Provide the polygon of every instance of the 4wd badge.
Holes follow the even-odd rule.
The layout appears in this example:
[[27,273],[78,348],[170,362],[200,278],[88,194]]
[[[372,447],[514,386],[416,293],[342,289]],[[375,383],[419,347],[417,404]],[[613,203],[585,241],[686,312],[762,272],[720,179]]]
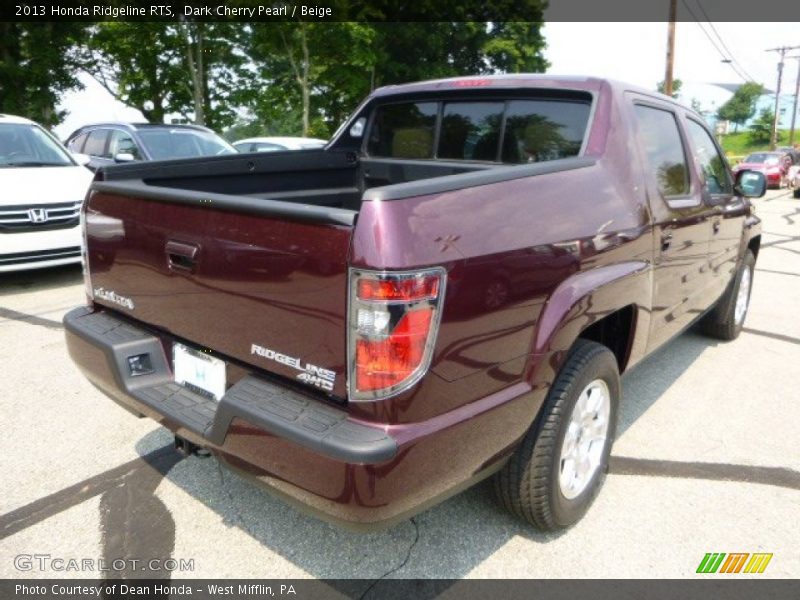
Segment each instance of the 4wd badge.
[[302,372],[295,377],[299,380],[329,392],[333,391],[336,375],[334,371],[328,370],[309,363],[304,363],[298,358],[288,356],[256,344],[251,344],[251,354],[263,357],[288,366]]

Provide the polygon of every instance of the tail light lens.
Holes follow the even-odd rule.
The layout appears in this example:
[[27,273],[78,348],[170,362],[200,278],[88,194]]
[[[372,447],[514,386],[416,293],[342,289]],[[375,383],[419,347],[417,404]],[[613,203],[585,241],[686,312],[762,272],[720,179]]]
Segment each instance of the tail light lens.
[[406,390],[419,380],[429,367],[439,323],[445,285],[445,271],[441,267],[412,272],[398,272],[388,273],[359,270],[350,270],[349,325],[348,329],[349,389],[350,399],[356,401],[380,400]]

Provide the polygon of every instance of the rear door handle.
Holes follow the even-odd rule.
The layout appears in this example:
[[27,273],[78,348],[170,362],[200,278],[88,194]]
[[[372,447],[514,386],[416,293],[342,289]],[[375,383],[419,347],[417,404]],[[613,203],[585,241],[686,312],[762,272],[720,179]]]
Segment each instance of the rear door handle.
[[668,250],[671,245],[672,237],[673,237],[671,232],[663,232],[661,235],[661,250],[664,251]]
[[168,241],[165,247],[169,269],[174,271],[187,272],[192,272],[196,265],[196,258],[199,251],[199,247],[193,244],[175,241]]
[[716,235],[720,230],[721,225],[721,221],[716,219],[713,223],[712,228],[713,226],[713,231]]

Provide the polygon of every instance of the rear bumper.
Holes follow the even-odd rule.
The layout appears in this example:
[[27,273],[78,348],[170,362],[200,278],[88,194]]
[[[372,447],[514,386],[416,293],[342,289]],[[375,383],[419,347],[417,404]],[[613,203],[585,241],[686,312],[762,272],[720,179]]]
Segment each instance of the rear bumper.
[[[396,425],[363,422],[350,417],[346,411],[324,401],[229,364],[229,379],[233,384],[218,403],[174,383],[168,352],[171,340],[110,313],[81,306],[64,316],[68,353],[91,382],[128,411],[153,418],[167,428],[216,454],[226,464],[261,481],[286,499],[326,519],[361,528],[386,527],[474,483],[501,467],[527,427],[520,415],[530,415],[535,406],[526,387],[518,385],[477,402],[455,414],[441,415],[423,423]],[[149,353],[153,369],[151,374],[129,376],[127,358]]]

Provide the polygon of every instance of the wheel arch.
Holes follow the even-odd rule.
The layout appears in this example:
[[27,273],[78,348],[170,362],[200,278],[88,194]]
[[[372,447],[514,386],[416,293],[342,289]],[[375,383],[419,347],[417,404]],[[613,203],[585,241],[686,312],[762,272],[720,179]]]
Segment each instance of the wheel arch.
[[560,284],[549,298],[537,324],[533,346],[532,372],[528,374],[535,389],[546,390],[555,379],[577,339],[588,339],[608,346],[617,358],[620,374],[644,356],[649,329],[652,292],[652,269],[647,261],[628,261],[577,273]]

